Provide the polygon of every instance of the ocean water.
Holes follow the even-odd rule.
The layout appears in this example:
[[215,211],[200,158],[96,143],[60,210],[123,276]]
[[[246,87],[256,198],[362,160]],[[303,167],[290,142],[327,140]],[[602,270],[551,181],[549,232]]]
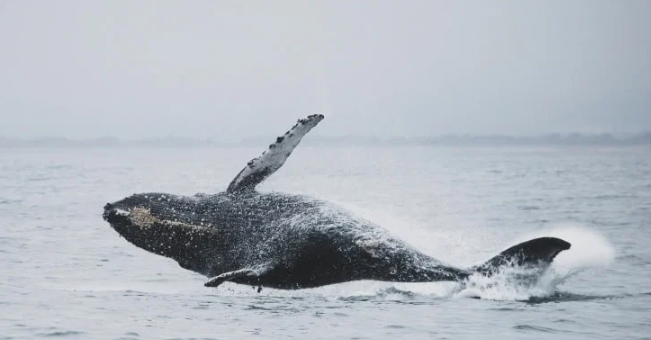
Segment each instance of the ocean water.
[[299,291],[261,290],[229,283],[215,289],[203,288],[204,277],[181,268],[172,260],[145,252],[124,240],[101,219],[103,205],[137,192],[157,191],[188,195],[222,191],[249,159],[260,154],[259,148],[145,149],[2,149],[0,153],[0,339],[381,339],[385,338],[434,339],[560,339],[651,339],[651,148],[581,148],[323,147],[300,146],[281,170],[259,187],[260,191],[298,193],[329,200],[379,224],[420,249],[452,265],[467,266],[480,263],[517,242],[541,235],[559,236],[572,243],[572,249],[560,254],[547,274],[534,286],[519,286],[498,278],[489,283],[477,279],[464,286],[453,283],[400,284],[364,281]]

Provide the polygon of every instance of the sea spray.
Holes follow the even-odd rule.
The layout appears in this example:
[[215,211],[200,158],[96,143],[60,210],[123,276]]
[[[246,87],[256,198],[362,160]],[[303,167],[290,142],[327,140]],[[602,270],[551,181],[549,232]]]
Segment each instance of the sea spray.
[[589,269],[599,269],[604,268],[611,264],[615,257],[615,250],[608,240],[600,234],[584,226],[566,224],[547,229],[521,235],[511,243],[515,244],[537,237],[549,236],[561,238],[571,243],[572,247],[568,250],[561,252],[547,269],[534,281],[517,279],[527,276],[530,269],[520,268],[505,268],[497,274],[489,277],[481,275],[473,275],[467,280],[465,288],[454,295],[460,297],[479,297],[484,299],[505,300],[524,300],[534,297],[550,296],[556,292],[558,286],[574,275]]

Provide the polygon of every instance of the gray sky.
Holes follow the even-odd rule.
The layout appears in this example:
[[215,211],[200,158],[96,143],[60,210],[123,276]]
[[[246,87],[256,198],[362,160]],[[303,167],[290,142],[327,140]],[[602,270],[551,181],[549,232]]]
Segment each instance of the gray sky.
[[635,132],[651,128],[651,1],[576,1],[166,1],[0,1],[0,137],[62,136],[76,138],[113,136],[127,139],[172,136],[233,140],[282,133],[299,117],[313,113],[325,113],[327,118],[315,133],[323,135],[402,136],[427,136],[454,133],[529,135],[552,132]]

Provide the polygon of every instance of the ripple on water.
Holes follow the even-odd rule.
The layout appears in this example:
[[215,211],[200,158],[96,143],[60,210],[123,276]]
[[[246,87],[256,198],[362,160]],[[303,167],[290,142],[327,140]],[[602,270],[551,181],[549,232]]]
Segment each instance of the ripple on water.
[[551,322],[556,323],[571,323],[576,324],[577,322],[573,320],[565,319],[558,319]]
[[510,312],[519,311],[523,310],[523,308],[509,307],[499,307],[497,308],[488,308],[488,310],[502,312]]
[[540,210],[540,207],[538,206],[525,205],[521,206],[518,206],[518,209],[521,210],[525,211]]
[[524,331],[542,332],[545,333],[554,333],[558,332],[557,330],[550,328],[546,327],[536,326],[523,324],[521,325],[517,325],[513,327],[514,329]]
[[55,332],[43,333],[39,334],[40,336],[49,337],[61,337],[76,336],[84,334],[84,332],[76,331],[53,331]]
[[395,329],[404,329],[407,327],[400,325],[393,324],[391,325],[386,326],[386,328]]
[[7,205],[14,204],[18,204],[22,202],[22,200],[18,199],[8,199],[0,198],[0,205]]

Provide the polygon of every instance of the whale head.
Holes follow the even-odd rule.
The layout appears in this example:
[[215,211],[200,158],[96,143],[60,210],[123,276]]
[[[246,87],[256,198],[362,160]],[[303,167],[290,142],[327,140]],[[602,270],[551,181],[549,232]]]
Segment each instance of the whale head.
[[172,195],[153,193],[134,195],[113,203],[107,203],[104,208],[103,217],[111,226],[114,230],[131,243],[150,252],[177,260],[182,267],[202,273],[210,273],[212,251],[219,237],[219,229],[206,222],[194,219],[197,203],[197,199]]

